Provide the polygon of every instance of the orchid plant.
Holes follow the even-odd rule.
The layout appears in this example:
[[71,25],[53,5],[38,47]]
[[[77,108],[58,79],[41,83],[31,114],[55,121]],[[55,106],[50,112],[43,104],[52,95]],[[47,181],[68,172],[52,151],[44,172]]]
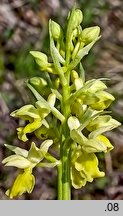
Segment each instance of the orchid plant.
[[[113,147],[109,140],[102,134],[105,132],[113,129],[119,126],[121,124],[110,116],[110,111],[105,111],[115,99],[111,94],[106,91],[107,87],[105,83],[106,78],[98,79],[85,80],[85,73],[81,61],[85,55],[87,55],[91,48],[100,39],[100,28],[97,26],[82,29],[81,24],[83,19],[83,15],[80,9],[73,8],[68,15],[64,29],[57,23],[51,20],[49,22],[50,50],[51,55],[49,63],[47,55],[38,51],[31,51],[30,53],[34,58],[41,72],[41,77],[34,77],[27,80],[27,85],[35,97],[35,103],[26,105],[18,109],[11,113],[12,117],[24,119],[25,125],[18,128],[17,129],[18,138],[24,142],[28,141],[28,134],[33,133],[41,142],[39,149],[34,142],[31,143],[29,151],[15,146],[5,144],[6,147],[14,153],[1,162],[7,166],[13,166],[19,168],[20,171],[11,187],[7,190],[6,194],[11,198],[21,195],[26,192],[31,193],[35,185],[35,178],[33,174],[33,169],[36,167],[46,167],[57,168],[58,186],[58,200],[71,200],[71,184],[75,189],[79,189],[84,186],[85,186],[87,182],[92,182],[94,178],[103,177],[105,173],[99,170],[98,163],[97,152],[102,152],[106,153],[112,150]],[[55,149],[57,157],[49,150],[53,148]]]

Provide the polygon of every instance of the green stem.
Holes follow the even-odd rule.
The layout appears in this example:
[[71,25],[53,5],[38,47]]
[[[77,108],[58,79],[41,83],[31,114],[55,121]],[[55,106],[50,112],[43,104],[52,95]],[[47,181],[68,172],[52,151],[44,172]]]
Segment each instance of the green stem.
[[64,85],[63,83],[62,87],[63,93],[62,108],[62,112],[65,118],[64,123],[63,121],[62,127],[61,146],[60,145],[61,151],[60,149],[61,154],[62,172],[62,200],[70,200],[71,194],[70,174],[70,167],[69,152],[70,148],[66,148],[67,145],[66,144],[68,140],[69,134],[69,129],[67,124],[67,120],[69,116],[70,112],[70,109],[69,104],[66,103],[66,102],[70,95],[69,88],[69,83],[68,85]]
[[[51,41],[51,43],[52,57],[54,62],[55,68],[59,75],[62,87],[62,91],[61,108],[61,112],[65,119],[62,120],[60,131],[61,136],[60,145],[60,158],[61,164],[58,168],[58,199],[66,200],[70,200],[71,196],[71,191],[70,172],[70,157],[69,159],[70,153],[70,146],[66,148],[67,145],[66,145],[69,135],[70,137],[67,121],[70,114],[70,106],[67,102],[70,96],[70,85],[69,87],[70,79],[70,70],[67,70],[67,73],[65,74],[58,60],[57,55],[52,37],[50,37]],[[70,22],[72,22],[70,18],[69,25],[67,30],[66,39],[66,55],[65,66],[68,67],[70,60],[71,39],[72,27],[71,28],[72,23]],[[71,15],[72,17],[73,15],[73,11]]]
[[63,164],[63,169],[62,167],[63,173],[63,177],[62,192],[62,199],[65,200],[70,200],[71,198],[71,191],[70,176],[70,165],[69,154],[69,150],[66,150],[62,153],[64,154],[63,157],[63,162],[62,160]]
[[58,180],[58,200],[62,200],[62,163],[57,166]]

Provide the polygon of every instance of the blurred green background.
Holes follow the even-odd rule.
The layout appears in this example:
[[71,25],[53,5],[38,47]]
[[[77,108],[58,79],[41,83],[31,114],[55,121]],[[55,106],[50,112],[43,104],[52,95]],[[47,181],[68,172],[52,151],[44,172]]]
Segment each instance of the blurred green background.
[[[18,145],[25,148],[29,148],[29,143],[24,144],[17,139],[16,131],[16,127],[20,124],[20,120],[12,119],[9,114],[14,110],[31,101],[30,95],[24,83],[25,80],[34,76],[38,76],[40,73],[33,59],[29,53],[30,50],[38,50],[49,54],[48,21],[50,18],[58,22],[63,26],[68,12],[73,6],[74,4],[82,10],[84,15],[83,28],[91,26],[98,25],[101,27],[101,38],[93,48],[87,57],[84,58],[83,63],[86,73],[86,79],[104,77],[111,79],[107,83],[110,92],[114,95],[116,99],[111,108],[113,117],[123,123],[123,0],[75,0],[21,0],[0,0],[0,199],[3,200],[8,199],[5,194],[6,189],[11,186],[13,180],[17,174],[17,170],[11,167],[7,168],[3,167],[1,160],[11,153],[4,148],[4,143]],[[121,125],[120,127],[106,134],[111,141],[115,148],[111,153],[107,153],[105,158],[103,154],[99,154],[100,164],[100,168],[106,172],[106,177],[96,180],[92,183],[88,183],[85,187],[80,190],[76,190],[72,189],[72,199],[80,200],[91,199],[123,199],[123,126]],[[56,199],[57,195],[57,184],[56,171],[53,169],[35,169],[36,179],[36,185],[32,194],[26,194],[16,199],[28,199],[32,200],[43,199]],[[34,139],[31,135],[29,139]]]

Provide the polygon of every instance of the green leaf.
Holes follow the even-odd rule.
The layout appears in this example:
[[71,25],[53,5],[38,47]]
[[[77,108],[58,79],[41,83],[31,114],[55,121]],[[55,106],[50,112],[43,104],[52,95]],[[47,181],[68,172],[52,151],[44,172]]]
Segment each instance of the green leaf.
[[51,89],[52,93],[56,95],[56,98],[60,100],[61,101],[62,100],[62,96],[59,92],[59,91],[55,89]]
[[54,157],[49,153],[47,152],[45,155],[46,160],[53,163],[57,163],[60,164],[61,162]]
[[99,38],[97,38],[97,39],[93,41],[89,44],[83,48],[79,50],[79,51],[74,59],[69,65],[67,69],[70,71],[76,67],[80,62],[83,57],[88,54],[88,53],[94,44]]
[[44,119],[42,121],[42,125],[43,125],[47,128],[49,128],[49,126],[48,122]]
[[54,65],[56,70],[59,75],[59,71],[61,71],[63,74],[62,68],[61,68],[59,63],[63,64],[64,66],[65,62],[65,61],[63,57],[62,57],[57,49],[54,44],[53,39],[51,39],[51,45],[52,53],[52,57],[54,61],[54,63],[57,63],[55,64]]
[[54,107],[52,107],[51,110],[55,117],[61,121],[62,123],[65,119],[65,117]]
[[45,100],[38,92],[31,84],[28,83],[30,82],[26,82],[26,83],[28,87],[34,95],[36,98],[36,99],[41,101],[45,103],[46,101]]
[[79,67],[79,71],[80,77],[83,83],[85,83],[85,72],[81,62],[80,61]]
[[50,107],[49,103],[40,95],[39,94],[31,85],[27,83],[28,86],[33,93],[37,99],[38,100],[43,103],[47,106],[47,108],[51,109],[51,110],[55,117],[61,121],[62,123],[65,119],[65,117],[54,107]]

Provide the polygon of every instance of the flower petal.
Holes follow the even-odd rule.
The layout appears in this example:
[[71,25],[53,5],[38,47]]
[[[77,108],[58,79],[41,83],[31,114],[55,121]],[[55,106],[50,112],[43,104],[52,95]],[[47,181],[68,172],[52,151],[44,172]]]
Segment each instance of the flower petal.
[[8,157],[3,160],[2,163],[6,165],[4,166],[12,166],[22,169],[24,169],[30,166],[31,165],[30,161],[23,157],[19,155],[12,155]]
[[103,135],[100,135],[96,137],[96,139],[104,143],[107,149],[106,152],[108,152],[112,150],[114,148],[108,139],[108,138]]
[[76,116],[71,116],[70,118],[69,116],[68,122],[68,126],[70,130],[76,129],[80,126],[80,122],[79,122],[78,118],[74,117]]
[[71,173],[71,177],[72,185],[75,189],[79,189],[83,186],[85,186],[86,182],[87,181],[83,178],[82,177],[80,173],[73,167],[72,166]]
[[24,141],[24,142],[28,140],[27,136],[26,135],[27,133],[31,133],[35,131],[36,130],[41,127],[42,123],[41,119],[40,118],[38,119],[34,119],[34,121],[26,125],[25,127],[21,127],[17,129],[18,133],[18,138],[23,141]]
[[6,144],[4,144],[6,148],[7,146],[7,148],[12,151],[17,155],[18,155],[22,156],[26,158],[28,155],[28,151],[24,149],[14,146]]
[[33,175],[32,175],[30,170],[24,170],[24,173],[23,171],[21,172],[20,173],[16,178],[11,188],[6,191],[6,195],[8,196],[12,199],[14,197],[19,196],[26,192],[31,193],[34,187],[35,183],[35,179]]
[[19,109],[18,109],[11,113],[11,116],[14,117],[19,117],[23,119],[25,119],[27,116],[27,121],[28,119],[28,117],[35,118],[39,118],[39,115],[37,109],[32,105],[26,105],[24,106]]

